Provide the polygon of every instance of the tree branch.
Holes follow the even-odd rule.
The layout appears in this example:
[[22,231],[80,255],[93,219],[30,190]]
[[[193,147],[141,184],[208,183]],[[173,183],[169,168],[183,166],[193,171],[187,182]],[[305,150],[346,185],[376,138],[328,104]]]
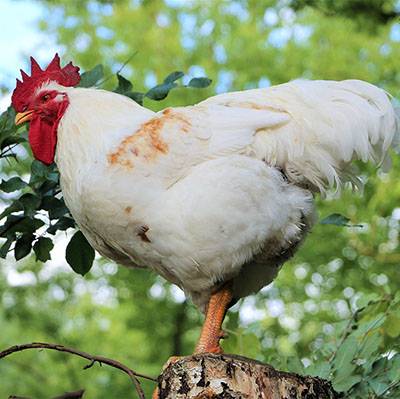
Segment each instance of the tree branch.
[[114,75],[114,73],[109,75],[102,80],[97,84],[97,88],[101,86],[111,78],[116,75],[117,75],[122,72],[122,71],[125,67],[138,53],[138,51],[136,51],[132,53],[128,58],[122,65]]
[[65,392],[65,393],[54,398],[52,399],[79,399],[83,398],[84,392],[86,392],[82,389],[77,391],[71,392]]
[[[82,388],[81,390],[70,392],[66,392],[63,394],[53,398],[54,399],[82,399],[85,391]],[[12,395],[7,399],[30,399],[32,398],[25,397],[21,397],[13,395]]]
[[157,379],[136,372],[118,361],[101,356],[92,355],[82,351],[56,344],[35,342],[28,344],[16,345],[8,348],[0,352],[0,359],[10,355],[14,353],[30,349],[48,349],[73,354],[91,361],[90,365],[85,365],[84,369],[91,368],[97,361],[100,365],[104,364],[118,369],[128,374],[136,389],[136,391],[140,399],[145,399],[143,390],[137,377],[146,379],[152,381],[157,382]]

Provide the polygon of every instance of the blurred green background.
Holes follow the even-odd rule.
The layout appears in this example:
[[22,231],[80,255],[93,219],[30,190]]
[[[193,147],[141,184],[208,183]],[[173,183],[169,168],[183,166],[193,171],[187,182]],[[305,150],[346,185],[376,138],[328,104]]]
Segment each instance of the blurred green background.
[[[330,1],[271,1],[239,0],[235,1],[157,0],[84,1],[51,0],[32,3],[41,7],[37,22],[43,37],[49,37],[65,62],[72,60],[84,70],[103,63],[109,73],[115,73],[134,54],[121,73],[133,82],[135,91],[153,86],[174,70],[186,71],[189,77],[207,75],[214,83],[206,90],[176,89],[161,103],[148,102],[144,105],[157,109],[169,106],[192,104],[215,93],[268,86],[298,78],[339,80],[352,78],[363,79],[384,88],[395,97],[400,97],[400,1]],[[292,260],[285,265],[275,282],[256,295],[240,301],[228,315],[226,327],[231,336],[222,344],[227,351],[252,357],[295,372],[324,358],[324,350],[340,339],[340,331],[357,308],[357,301],[382,298],[390,302],[400,285],[400,254],[398,243],[400,212],[399,157],[393,153],[393,168],[387,174],[370,165],[357,164],[366,186],[361,194],[345,189],[340,199],[333,195],[317,200],[321,218],[335,212],[343,214],[362,227],[344,227],[316,225],[306,242]],[[16,263],[12,257],[0,262],[0,349],[15,344],[34,341],[55,342],[117,359],[138,371],[155,376],[169,356],[190,354],[199,333],[202,317],[190,302],[186,302],[182,292],[148,271],[123,269],[104,259],[98,259],[96,266],[83,278],[73,273],[66,265],[63,252],[64,238],[60,235],[51,260],[44,265],[31,258]],[[32,351],[14,355],[0,361],[0,398],[13,394],[37,398],[49,398],[64,391],[85,388],[87,398],[122,398],[135,397],[128,377],[116,370],[97,366],[82,372],[85,362],[62,353]],[[379,327],[379,341],[375,350],[382,354],[397,353],[400,330],[400,310],[398,305]],[[24,172],[24,165],[3,164],[3,173]],[[31,54],[41,51],[46,63],[53,56],[43,52],[44,43],[36,43]],[[5,95],[12,88],[7,80],[1,83]],[[144,381],[146,391],[150,393],[154,385]],[[371,308],[376,316],[383,309]],[[106,85],[115,86],[114,76]],[[10,197],[2,194],[3,204]]]

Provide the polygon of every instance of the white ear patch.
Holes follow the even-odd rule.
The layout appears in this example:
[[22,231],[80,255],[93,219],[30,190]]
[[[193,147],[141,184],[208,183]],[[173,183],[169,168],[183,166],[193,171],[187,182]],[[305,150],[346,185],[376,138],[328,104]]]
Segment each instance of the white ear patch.
[[60,93],[53,99],[56,100],[58,102],[64,101],[63,100],[65,96],[65,94],[64,93]]
[[53,91],[51,90],[59,91],[63,91],[64,87],[60,85],[57,82],[53,81],[46,81],[38,87],[35,91],[35,96],[39,95],[42,91]]

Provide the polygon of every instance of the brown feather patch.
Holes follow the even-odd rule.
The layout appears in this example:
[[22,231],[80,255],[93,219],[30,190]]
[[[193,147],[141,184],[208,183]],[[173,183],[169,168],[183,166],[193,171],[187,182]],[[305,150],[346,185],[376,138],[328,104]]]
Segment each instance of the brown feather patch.
[[131,169],[134,165],[132,161],[132,154],[136,157],[140,157],[149,162],[154,160],[158,155],[162,154],[166,155],[169,151],[168,145],[160,135],[166,123],[177,123],[181,131],[185,133],[189,131],[191,125],[189,121],[182,115],[173,111],[171,108],[164,110],[161,116],[158,116],[141,125],[141,127],[132,135],[122,140],[117,149],[108,155],[108,162],[112,165],[119,165]]

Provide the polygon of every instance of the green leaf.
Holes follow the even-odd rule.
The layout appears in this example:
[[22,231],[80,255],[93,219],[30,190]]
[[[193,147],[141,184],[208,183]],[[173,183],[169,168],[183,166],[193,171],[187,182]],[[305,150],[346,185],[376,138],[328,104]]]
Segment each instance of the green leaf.
[[370,380],[368,381],[368,385],[372,388],[377,397],[382,397],[379,395],[382,395],[387,389],[389,385],[387,382],[380,381],[379,379],[375,380]]
[[392,357],[390,360],[388,366],[388,378],[393,381],[400,381],[400,354],[398,353]]
[[165,99],[173,88],[177,87],[177,85],[178,84],[170,82],[172,83],[164,83],[156,86],[149,90],[145,95],[149,98],[153,100],[159,101]]
[[40,161],[35,159],[32,163],[31,166],[31,174],[40,177],[45,177],[48,175],[49,171],[49,166],[46,165]]
[[4,243],[1,247],[0,250],[0,258],[1,258],[5,259],[7,255],[12,243],[13,243],[15,239],[14,235],[13,237],[9,237]]
[[59,178],[60,176],[58,170],[55,171],[51,172],[50,172],[47,177],[50,181],[58,184],[59,182]]
[[28,255],[29,255],[30,252],[32,247],[32,243],[34,239],[34,235],[27,233],[29,234],[24,234],[18,239],[17,239],[14,250],[15,258],[17,261],[23,258]]
[[83,73],[81,76],[81,79],[78,85],[78,87],[82,87],[86,88],[88,87],[92,87],[104,77],[103,67],[101,64],[97,65],[92,69]]
[[320,221],[320,224],[327,225],[345,226],[349,226],[349,223],[347,223],[351,220],[345,216],[342,215],[337,213],[334,213],[324,218]]
[[333,362],[336,372],[335,381],[341,381],[343,377],[347,377],[351,375],[354,370],[355,370],[356,366],[353,362],[359,349],[359,342],[355,337],[350,335],[344,341],[338,349],[335,357]]
[[83,276],[91,269],[95,256],[95,252],[81,231],[77,231],[71,239],[67,246],[66,251],[66,259],[68,263],[75,272]]
[[9,106],[6,111],[1,114],[0,118],[0,122],[1,130],[16,130],[15,121],[16,112],[15,109],[11,106]]
[[305,372],[308,375],[318,377],[325,379],[329,379],[331,372],[331,364],[325,361],[325,360],[322,362],[313,364],[306,369]]
[[332,383],[334,389],[338,392],[345,392],[347,391],[362,380],[362,376],[358,375],[347,375],[349,376],[344,376],[340,379],[338,380],[334,380]]
[[9,237],[14,234],[18,232],[23,233],[32,234],[39,228],[44,225],[44,221],[34,218],[25,216],[17,215],[10,215],[7,219],[5,224],[2,226],[0,226],[0,237]]
[[287,358],[287,366],[289,371],[294,373],[303,374],[304,372],[304,366],[300,359],[298,357],[294,356],[291,356]]
[[26,140],[24,137],[21,136],[11,135],[7,137],[1,142],[1,149],[3,150],[7,147],[15,144],[19,144],[27,141]]
[[43,197],[41,205],[42,209],[48,211],[50,220],[51,219],[58,219],[63,216],[69,212],[68,208],[66,207],[63,199],[59,199],[55,197],[47,196]]
[[362,348],[358,356],[359,358],[364,359],[368,361],[369,360],[373,357],[373,355],[377,353],[380,346],[383,342],[383,336],[380,331],[375,331],[375,332],[367,334],[364,339],[362,343]]
[[145,94],[140,92],[128,92],[130,93],[125,93],[125,95],[133,100],[140,105],[143,105],[143,101]]
[[[15,201],[3,211],[0,215],[0,220],[14,212],[22,211],[23,209],[23,208],[22,204],[17,201]],[[0,228],[1,230],[1,226]]]
[[388,335],[392,338],[397,338],[400,334],[400,315],[394,313],[389,315],[385,323],[385,330]]
[[170,83],[174,82],[179,79],[183,77],[184,75],[185,74],[181,71],[175,71],[171,73],[164,79],[164,83]]
[[128,97],[132,99],[140,105],[143,105],[143,99],[145,95],[144,93],[140,92],[132,92],[131,90],[133,86],[132,83],[121,75],[117,74],[118,82],[118,86],[114,91],[118,93]]
[[38,211],[39,207],[41,201],[40,198],[33,194],[29,193],[22,195],[18,200],[18,201],[22,206],[25,215],[28,216],[32,216]]
[[21,190],[27,186],[27,183],[23,181],[20,177],[12,177],[11,179],[7,180],[3,180],[0,185],[0,190],[7,193],[13,192],[17,190]]
[[375,302],[379,300],[380,298],[378,294],[374,293],[366,294],[364,293],[356,301],[357,309],[362,309]]
[[47,231],[48,233],[53,235],[58,231],[64,231],[68,229],[68,228],[72,228],[75,227],[75,223],[73,219],[68,217],[63,216],[53,225],[48,228]]
[[133,86],[131,82],[127,79],[121,75],[117,73],[118,85],[116,89],[114,90],[116,93],[123,94],[130,92]]
[[[15,131],[11,130],[1,130],[0,128],[0,148],[1,150],[5,150],[5,149],[8,145],[5,141],[10,139],[10,137],[19,137],[15,135]],[[6,144],[3,144],[4,143]]]
[[194,77],[196,78],[192,78],[188,84],[189,87],[198,88],[205,88],[209,86],[212,82],[212,80],[206,77]]
[[49,238],[44,237],[40,237],[36,242],[33,247],[34,252],[36,256],[36,260],[38,260],[44,262],[51,259],[50,251],[53,249],[54,245],[51,239]]
[[380,340],[374,338],[375,342],[372,341],[363,347],[358,357],[355,361],[356,364],[361,365],[363,369],[365,374],[371,375],[372,368],[376,366],[376,359],[380,357],[379,349],[382,344],[383,335]]
[[50,173],[46,180],[41,184],[37,188],[36,186],[35,191],[39,196],[43,197],[48,196],[53,196],[55,195],[55,191],[59,188],[59,183],[51,180],[49,180],[50,176],[54,173]]
[[10,215],[9,217],[8,215],[6,222],[1,226],[0,227],[0,236],[2,237],[6,237],[11,235],[9,234],[13,234],[12,232],[10,233],[10,230],[16,225],[22,221],[23,221],[25,217],[21,215]]
[[359,324],[359,326],[356,332],[354,333],[360,336],[361,336],[379,328],[380,327],[385,323],[387,317],[386,314],[381,312],[381,313],[376,314],[374,318],[370,320],[365,321]]
[[387,368],[388,360],[386,357],[381,357],[372,363],[372,372],[369,373],[369,377],[372,379],[373,378],[379,377],[381,375],[386,372]]

